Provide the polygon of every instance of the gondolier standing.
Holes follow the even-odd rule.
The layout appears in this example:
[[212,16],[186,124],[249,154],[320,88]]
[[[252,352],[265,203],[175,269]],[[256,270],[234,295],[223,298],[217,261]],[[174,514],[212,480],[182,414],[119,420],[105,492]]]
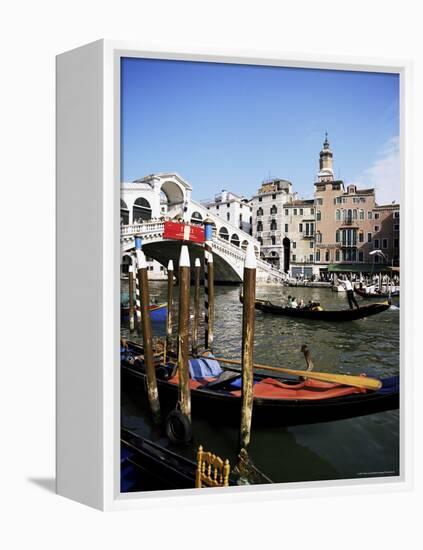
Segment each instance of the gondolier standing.
[[355,298],[351,281],[349,280],[348,276],[345,276],[344,280],[340,282],[343,287],[344,285],[344,287],[346,291],[350,309],[353,309],[353,304],[355,305],[358,310],[359,306]]

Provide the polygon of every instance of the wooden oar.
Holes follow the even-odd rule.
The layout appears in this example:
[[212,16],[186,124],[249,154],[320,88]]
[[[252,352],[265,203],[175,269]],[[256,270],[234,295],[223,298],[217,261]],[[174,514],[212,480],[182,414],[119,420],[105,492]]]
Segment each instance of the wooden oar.
[[[291,369],[274,367],[261,364],[254,364],[254,368],[266,370],[299,376],[317,380],[336,383],[344,385],[373,390],[379,390],[382,386],[381,381],[376,379],[365,376],[359,376],[339,374],[297,370]],[[237,365],[241,365],[241,361],[237,360],[233,360],[215,357],[216,360],[220,362]]]

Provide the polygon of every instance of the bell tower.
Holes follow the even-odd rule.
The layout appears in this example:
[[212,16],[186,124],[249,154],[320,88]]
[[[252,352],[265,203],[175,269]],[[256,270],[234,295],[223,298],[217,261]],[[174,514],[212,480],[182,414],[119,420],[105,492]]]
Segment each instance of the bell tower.
[[330,181],[334,181],[333,164],[333,154],[329,147],[328,136],[327,131],[325,134],[325,140],[323,144],[323,148],[320,152],[319,168],[318,179],[319,182]]

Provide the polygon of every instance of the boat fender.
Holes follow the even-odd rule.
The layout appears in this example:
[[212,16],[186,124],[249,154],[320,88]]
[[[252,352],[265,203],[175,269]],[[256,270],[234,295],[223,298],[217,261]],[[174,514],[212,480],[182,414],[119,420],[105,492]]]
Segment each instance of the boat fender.
[[187,443],[191,440],[192,436],[192,428],[191,423],[188,417],[179,410],[175,410],[170,412],[166,419],[165,430],[168,437],[171,442],[177,444],[183,443]]

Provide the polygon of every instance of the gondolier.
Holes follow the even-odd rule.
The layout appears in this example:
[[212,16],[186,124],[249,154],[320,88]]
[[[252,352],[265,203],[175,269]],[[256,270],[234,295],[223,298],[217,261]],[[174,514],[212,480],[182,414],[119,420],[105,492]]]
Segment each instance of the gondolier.
[[340,281],[340,284],[344,287],[346,291],[350,309],[353,309],[353,303],[359,310],[359,306],[355,298],[352,285],[350,280],[349,280],[347,276],[346,275],[345,279]]

